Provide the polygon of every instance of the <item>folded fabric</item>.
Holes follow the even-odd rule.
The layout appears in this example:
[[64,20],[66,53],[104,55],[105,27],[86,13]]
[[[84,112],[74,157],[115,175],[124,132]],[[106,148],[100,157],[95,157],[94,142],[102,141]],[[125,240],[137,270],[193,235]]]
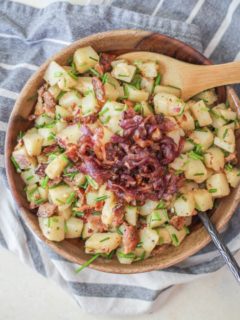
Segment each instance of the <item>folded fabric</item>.
[[[167,299],[174,289],[174,285],[187,282],[215,271],[222,267],[224,263],[212,244],[204,248],[201,252],[181,263],[165,270],[133,275],[118,275],[102,273],[88,268],[83,270],[79,275],[75,273],[76,265],[67,261],[52,251],[36,237],[25,225],[15,205],[10,192],[6,186],[6,178],[4,166],[4,140],[9,116],[18,95],[25,83],[38,66],[53,54],[72,42],[84,36],[97,32],[115,29],[129,28],[150,30],[162,33],[181,40],[201,51],[204,45],[204,50],[218,61],[225,55],[224,47],[219,44],[222,49],[217,56],[215,51],[217,47],[216,40],[210,47],[211,38],[217,31],[223,17],[217,22],[217,16],[210,16],[212,24],[206,25],[208,29],[202,27],[205,22],[204,11],[197,16],[196,9],[197,1],[184,1],[175,11],[177,1],[153,1],[149,2],[137,1],[112,1],[116,5],[125,7],[126,9],[108,6],[75,6],[65,3],[55,3],[43,9],[35,9],[31,7],[3,0],[0,4],[0,70],[0,167],[1,172],[0,189],[1,196],[0,207],[0,244],[17,254],[20,258],[45,276],[53,279],[73,296],[84,310],[98,314],[103,313],[125,315],[151,312],[161,307],[162,303],[167,303]],[[234,252],[240,248],[240,213],[238,209],[223,236],[230,249]],[[195,19],[200,22],[204,39],[202,47],[200,30],[197,26],[189,23]],[[228,7],[223,1],[219,12],[227,14]],[[129,10],[137,8],[139,12],[154,13],[151,16]],[[212,7],[207,11],[212,12],[217,1],[212,1]],[[232,58],[236,52],[229,49]],[[236,36],[233,29],[232,38]],[[188,22],[178,21],[173,19],[184,20]],[[171,19],[166,18],[167,14]]]

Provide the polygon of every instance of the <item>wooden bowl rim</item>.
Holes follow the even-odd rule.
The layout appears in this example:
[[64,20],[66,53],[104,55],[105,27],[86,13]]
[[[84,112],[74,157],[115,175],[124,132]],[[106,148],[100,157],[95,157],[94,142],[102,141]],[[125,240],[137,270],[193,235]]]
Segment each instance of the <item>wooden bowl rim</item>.
[[[28,95],[29,85],[35,82],[39,78],[39,74],[44,70],[51,61],[60,58],[69,51],[83,46],[87,43],[92,42],[99,37],[104,38],[111,36],[119,37],[120,36],[140,34],[145,37],[154,35],[155,34],[167,39],[173,43],[179,45],[183,45],[188,48],[190,56],[192,55],[203,62],[203,64],[211,64],[211,61],[195,49],[179,40],[159,33],[148,31],[133,29],[119,29],[121,30],[116,30],[98,33],[85,37],[74,42],[46,60],[28,80],[21,91],[16,101],[10,116],[5,141],[5,164],[7,177],[11,192],[25,223],[35,235],[55,252],[64,258],[74,263],[83,264],[87,260],[74,256],[63,248],[58,243],[47,240],[43,235],[40,230],[35,228],[35,224],[29,216],[32,213],[21,205],[18,197],[18,193],[14,186],[14,169],[11,164],[11,150],[6,146],[10,145],[10,133],[13,128],[13,119],[17,112],[18,109]],[[142,265],[139,263],[132,264],[130,270],[128,265],[113,266],[110,264],[99,265],[94,261],[89,267],[96,270],[109,273],[122,274],[130,274],[146,272],[162,269],[175,265],[196,253],[204,247],[210,242],[210,237],[206,231],[204,231],[205,236],[199,244],[186,251],[184,251],[176,257],[165,263],[161,263],[161,257],[159,257],[159,261],[148,265]],[[216,222],[216,226],[217,230],[221,230],[231,218],[237,206],[237,205],[234,201],[230,206],[226,215]]]

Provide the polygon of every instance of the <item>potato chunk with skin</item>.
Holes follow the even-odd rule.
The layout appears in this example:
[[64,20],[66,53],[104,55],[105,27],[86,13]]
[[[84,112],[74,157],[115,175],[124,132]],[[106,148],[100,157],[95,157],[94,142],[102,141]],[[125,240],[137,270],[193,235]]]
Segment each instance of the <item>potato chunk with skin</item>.
[[83,227],[83,221],[80,219],[74,217],[70,217],[65,223],[65,238],[79,238],[81,235]]
[[207,128],[203,130],[196,130],[191,133],[193,134],[190,134],[189,138],[192,139],[195,144],[200,144],[202,148],[203,151],[205,151],[213,144],[214,140],[214,136],[212,132]]
[[121,62],[113,66],[113,71],[112,69],[111,75],[115,78],[125,82],[130,83],[132,80],[136,70],[136,67],[132,65],[129,65],[125,62]]
[[185,111],[182,115],[177,117],[177,121],[178,123],[185,132],[192,131],[195,129],[195,125],[194,120],[189,111]]
[[126,109],[126,105],[118,102],[113,101],[109,101],[104,104],[104,105],[99,113],[99,117],[102,124],[115,133],[120,133],[122,132],[122,128],[120,127],[119,123],[122,118],[123,113]]
[[68,144],[70,143],[77,144],[78,141],[82,134],[81,128],[80,128],[78,124],[73,124],[75,125],[70,125],[65,128],[57,134],[57,138],[59,138],[64,142],[62,143]]
[[200,126],[202,127],[210,125],[212,123],[212,119],[210,115],[209,110],[203,101],[204,100],[201,100],[196,103],[190,106],[191,111],[193,114],[196,120],[198,120]]
[[174,203],[174,207],[176,215],[181,216],[191,216],[195,214],[195,203],[193,195],[190,191],[189,193],[181,195],[181,196],[176,199]]
[[159,236],[157,231],[146,227],[147,228],[142,229],[139,234],[140,236],[140,242],[142,242],[142,246],[145,250],[147,252],[151,252],[157,244],[159,239]]
[[229,183],[231,187],[235,188],[239,185],[240,181],[240,170],[237,168],[233,168],[230,170],[225,170],[225,172],[228,182]]
[[177,116],[182,114],[184,110],[185,104],[182,100],[172,94],[166,93],[159,93],[154,96],[154,108],[156,113],[159,114],[163,113],[164,115]]
[[75,64],[76,68],[79,73],[83,73],[87,71],[90,67],[94,67],[98,62],[99,61],[99,57],[97,53],[91,46],[87,46],[87,47],[80,48],[76,50],[73,56],[73,60]]
[[149,93],[145,91],[136,89],[135,87],[129,85],[125,85],[125,87],[127,91],[128,95],[128,99],[135,102],[139,102],[146,101],[148,99],[149,95]]
[[198,189],[193,191],[193,195],[195,202],[195,208],[200,211],[206,211],[213,208],[213,199],[211,194],[205,189]]
[[140,215],[145,216],[149,215],[157,206],[158,205],[158,201],[148,200],[147,201],[146,199],[145,204],[140,207],[139,206],[139,211]]
[[201,183],[207,179],[207,171],[202,161],[193,159],[190,158],[185,166],[185,175],[186,179],[192,180],[198,183]]
[[89,237],[87,241],[85,243],[85,252],[88,253],[109,253],[115,249],[120,245],[122,237],[117,233],[105,232],[107,233],[95,233]]
[[24,144],[26,149],[29,156],[38,156],[41,152],[41,151],[43,140],[42,136],[39,134],[37,129],[35,128],[31,128],[33,129],[28,130],[23,137]]
[[62,217],[58,216],[53,216],[51,217],[46,218],[40,217],[38,218],[39,222],[40,229],[41,229],[44,236],[49,240],[59,242],[63,240],[64,240],[65,236],[64,231],[64,220]]
[[220,198],[226,196],[230,193],[230,190],[226,176],[224,173],[218,173],[210,176],[210,178],[208,178],[206,183],[208,191],[209,192],[211,193],[214,198]]
[[207,167],[216,171],[221,171],[219,170],[223,169],[225,161],[224,158],[224,154],[221,149],[220,149],[216,147],[210,147],[204,155],[204,162]]
[[45,172],[50,179],[54,179],[55,178],[60,177],[60,176],[64,169],[68,164],[69,162],[65,155],[61,154],[60,154],[53,160],[49,163],[45,170]]

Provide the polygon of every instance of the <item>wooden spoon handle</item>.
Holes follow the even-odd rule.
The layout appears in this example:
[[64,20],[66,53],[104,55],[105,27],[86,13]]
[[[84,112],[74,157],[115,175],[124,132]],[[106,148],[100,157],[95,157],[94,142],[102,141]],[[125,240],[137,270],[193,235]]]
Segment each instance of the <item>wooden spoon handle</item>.
[[237,262],[232,254],[226,246],[221,239],[219,234],[206,213],[199,213],[199,216],[201,220],[211,237],[214,243],[225,261],[232,273],[235,277],[238,282],[239,284],[240,282],[240,268]]

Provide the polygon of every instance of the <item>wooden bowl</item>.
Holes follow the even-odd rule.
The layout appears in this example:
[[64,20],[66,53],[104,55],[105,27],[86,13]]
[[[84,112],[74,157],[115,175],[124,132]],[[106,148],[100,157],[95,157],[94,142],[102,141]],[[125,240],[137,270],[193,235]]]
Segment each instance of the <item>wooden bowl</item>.
[[[19,175],[15,171],[13,166],[10,160],[11,154],[16,143],[18,133],[27,129],[30,125],[28,118],[32,111],[36,100],[36,92],[43,82],[43,75],[50,61],[54,60],[61,64],[65,64],[67,60],[77,48],[92,45],[96,51],[113,51],[119,53],[123,53],[131,51],[149,51],[161,53],[175,58],[181,60],[196,64],[210,64],[210,61],[194,49],[179,41],[160,34],[137,30],[118,30],[93,35],[77,41],[64,49],[44,63],[32,77],[28,80],[16,102],[9,121],[8,129],[6,138],[5,161],[9,185],[14,198],[18,205],[21,214],[28,227],[44,242],[54,251],[66,259],[78,264],[82,264],[89,259],[89,255],[85,255],[82,241],[76,240],[65,240],[60,243],[56,243],[46,240],[40,230],[36,215],[30,212],[24,191],[24,185]],[[167,246],[157,255],[146,260],[129,265],[123,265],[118,262],[116,258],[112,260],[106,260],[99,258],[90,265],[91,268],[106,272],[117,273],[137,273],[166,268],[180,262],[198,251],[209,243],[210,238],[202,225],[198,222],[192,228],[192,232],[183,242],[179,247]],[[232,191],[230,195],[219,202],[217,209],[212,214],[212,220],[218,230],[222,229],[232,216],[238,204],[240,197],[240,186]],[[233,108],[237,108],[238,101],[234,92],[231,88],[228,92],[229,100]],[[218,93],[220,101],[224,99],[226,92],[225,88],[219,88]]]

